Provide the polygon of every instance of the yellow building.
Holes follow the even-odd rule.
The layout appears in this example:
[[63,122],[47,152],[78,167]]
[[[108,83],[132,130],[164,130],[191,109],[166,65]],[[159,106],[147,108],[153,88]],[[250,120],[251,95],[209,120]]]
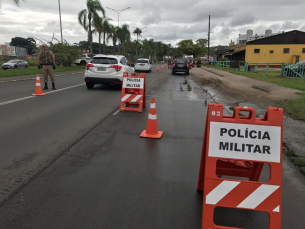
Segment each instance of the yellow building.
[[245,61],[248,62],[263,63],[278,62],[282,62],[291,64],[296,63],[300,61],[305,60],[305,32],[295,30],[292,31],[267,37],[247,42],[245,56]]

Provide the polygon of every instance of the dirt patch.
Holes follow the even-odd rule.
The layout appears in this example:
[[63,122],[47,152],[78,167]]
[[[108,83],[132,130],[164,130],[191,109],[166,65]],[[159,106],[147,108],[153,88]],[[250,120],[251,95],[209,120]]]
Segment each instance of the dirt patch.
[[[290,99],[295,99],[301,96],[295,93],[301,92],[301,91],[284,87],[282,86],[237,75],[215,69],[210,69],[207,71],[201,68],[193,68],[190,73],[193,80],[205,90],[209,91],[213,96],[215,102],[222,104],[231,108],[237,105],[244,106],[249,106],[254,108],[258,116],[263,116],[267,107],[278,106],[279,101]],[[285,115],[284,118],[284,141],[286,146],[297,155],[305,158],[305,143],[304,139],[305,133],[305,121],[295,120]],[[212,72],[209,71],[216,71]]]
[[[220,75],[219,73],[213,73],[205,70],[201,68],[193,68],[191,71],[192,79],[199,85],[205,87],[211,87],[215,90],[224,94],[228,95],[234,98],[233,101],[250,101],[254,102],[263,107],[277,106],[279,101],[290,99],[294,99],[300,97],[297,93],[302,91],[288,88],[270,83],[248,78],[230,73],[224,72]],[[220,96],[218,103],[227,102],[228,98],[222,98]]]

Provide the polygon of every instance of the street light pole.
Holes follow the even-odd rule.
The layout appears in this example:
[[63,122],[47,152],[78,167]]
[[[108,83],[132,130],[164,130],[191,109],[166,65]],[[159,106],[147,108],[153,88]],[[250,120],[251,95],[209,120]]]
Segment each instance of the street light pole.
[[[155,40],[157,38],[163,36],[161,35],[158,36],[154,38],[153,36],[153,40]],[[155,60],[156,58],[156,49],[154,50],[155,52]]]
[[58,0],[59,6],[59,11],[60,23],[61,37],[61,43],[63,43],[63,38],[62,31],[62,27],[61,14],[60,1],[61,0]]
[[[129,9],[130,7],[125,8],[120,10],[114,9],[107,7],[105,7],[117,13],[118,15],[118,28],[119,26],[119,14],[123,11]],[[119,45],[118,43],[118,52],[120,52]]]

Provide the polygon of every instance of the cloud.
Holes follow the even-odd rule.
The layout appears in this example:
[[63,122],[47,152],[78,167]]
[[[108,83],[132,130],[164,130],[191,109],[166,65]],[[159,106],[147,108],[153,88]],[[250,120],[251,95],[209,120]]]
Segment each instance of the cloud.
[[241,14],[237,14],[232,18],[231,22],[231,26],[235,27],[236,26],[240,26],[250,24],[254,22],[255,20],[255,16],[250,13],[243,13]]
[[149,2],[150,3],[144,2],[142,6],[142,12],[145,12],[142,17],[141,23],[145,25],[157,24],[161,21],[160,8],[156,4]]
[[[118,0],[114,1],[110,0],[100,0],[106,11],[107,16],[113,19],[111,23],[117,26],[118,22],[118,14],[107,8],[120,9],[131,7],[119,14],[120,20],[120,25],[126,23],[130,25],[130,30],[133,30],[132,26],[142,28],[144,27],[141,39],[155,37],[163,35],[157,39],[166,43],[170,43],[174,44],[183,39],[190,39],[195,40],[201,38],[207,38],[208,20],[209,15],[211,15],[211,44],[226,44],[228,39],[236,40],[239,34],[245,34],[247,29],[253,29],[255,34],[260,34],[264,33],[266,29],[272,29],[274,33],[296,29],[305,30],[305,25],[303,17],[305,2],[300,0],[254,0],[250,1],[238,0],[226,1],[228,0],[217,0],[211,1],[195,0],[191,2],[183,0],[169,1],[160,0],[148,1],[135,0],[131,1]],[[42,39],[51,40],[54,32],[55,37],[60,39],[60,34],[58,6],[58,2],[35,0],[26,1],[26,2],[21,1],[20,7],[16,7],[10,0],[2,1],[2,8],[0,16],[0,43],[9,42],[13,37],[18,36],[27,37],[32,36]],[[82,0],[74,0],[72,5],[70,1],[61,1],[61,6],[63,33],[63,38],[72,43],[87,39],[87,34],[84,30],[78,23],[77,16],[80,11],[86,8],[86,1]],[[97,37],[95,34],[92,40],[97,41]]]
[[286,22],[282,24],[281,28],[284,30],[293,30],[298,28],[301,24],[302,23],[298,23],[286,21]]

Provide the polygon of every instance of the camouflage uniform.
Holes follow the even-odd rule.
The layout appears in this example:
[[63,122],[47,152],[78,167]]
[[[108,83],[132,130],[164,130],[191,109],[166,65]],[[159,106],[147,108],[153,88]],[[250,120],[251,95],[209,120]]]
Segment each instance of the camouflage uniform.
[[53,65],[55,58],[54,54],[51,51],[47,50],[48,51],[44,51],[40,52],[38,59],[40,60],[40,64],[42,65],[44,80],[45,84],[48,83],[48,77],[50,77],[52,83],[55,83],[54,75],[53,70]]
[[167,62],[168,62],[168,69],[171,69],[171,64],[172,62],[169,58]]

